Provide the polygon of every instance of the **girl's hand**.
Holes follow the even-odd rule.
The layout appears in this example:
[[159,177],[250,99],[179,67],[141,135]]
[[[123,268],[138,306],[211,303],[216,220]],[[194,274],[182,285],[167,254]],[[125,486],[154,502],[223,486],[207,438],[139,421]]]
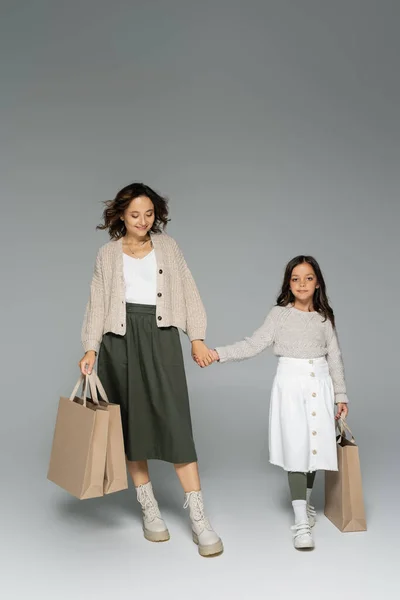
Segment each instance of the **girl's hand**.
[[338,403],[337,406],[337,412],[335,418],[335,420],[339,420],[339,418],[345,419],[347,417],[348,411],[348,407],[347,403]]
[[87,352],[86,352],[83,358],[79,361],[78,365],[83,375],[91,374],[96,360],[96,355],[95,351],[91,350]]
[[192,343],[192,357],[195,362],[202,368],[210,365],[213,361],[211,351],[203,341],[199,340],[194,340]]
[[214,349],[212,350],[211,351],[211,355],[213,359],[213,362],[219,362],[220,358],[218,352]]

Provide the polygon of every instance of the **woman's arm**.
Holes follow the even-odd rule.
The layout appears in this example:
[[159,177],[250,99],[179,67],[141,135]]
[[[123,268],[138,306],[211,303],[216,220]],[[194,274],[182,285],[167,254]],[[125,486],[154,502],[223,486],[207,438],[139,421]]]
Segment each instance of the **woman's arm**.
[[95,263],[94,271],[90,288],[90,296],[86,308],[83,322],[81,335],[82,343],[85,352],[92,350],[98,353],[102,338],[104,323],[104,287],[101,254],[101,249],[97,255]]
[[187,334],[191,342],[205,339],[207,323],[206,312],[197,287],[178,244],[173,240],[173,248],[175,261],[181,274],[183,283],[186,309],[187,329]]
[[274,343],[276,324],[279,307],[274,307],[269,313],[261,326],[249,337],[244,338],[243,340],[230,345],[215,348],[221,363],[231,361],[240,361],[251,358],[259,354]]

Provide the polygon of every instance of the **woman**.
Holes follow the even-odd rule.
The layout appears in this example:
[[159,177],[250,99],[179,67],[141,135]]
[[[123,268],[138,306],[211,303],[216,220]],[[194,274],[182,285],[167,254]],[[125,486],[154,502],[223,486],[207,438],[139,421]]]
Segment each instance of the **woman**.
[[167,201],[143,183],[133,183],[119,191],[114,200],[107,202],[103,215],[104,223],[97,229],[108,230],[111,240],[100,249],[98,253],[82,330],[82,341],[85,353],[79,364],[82,374],[91,373],[98,353],[98,374],[110,399],[120,405],[127,463],[142,509],[144,537],[153,542],[167,541],[170,536],[154,495],[148,469],[148,459],[158,459],[173,463],[185,494],[185,508],[189,507],[193,538],[202,556],[215,556],[223,551],[222,542],[205,515],[192,428],[187,387],[178,327],[187,334],[192,344],[192,356],[203,368],[212,362],[211,352],[205,344],[206,315],[198,290],[182,254],[175,241],[163,232],[168,220]]

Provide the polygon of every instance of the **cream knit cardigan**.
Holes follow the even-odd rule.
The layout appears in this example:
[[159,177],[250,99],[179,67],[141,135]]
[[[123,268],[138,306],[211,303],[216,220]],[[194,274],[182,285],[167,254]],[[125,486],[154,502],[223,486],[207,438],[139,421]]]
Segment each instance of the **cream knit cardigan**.
[[[150,233],[157,262],[157,293],[156,310],[157,326],[162,327],[176,326],[186,333],[191,341],[198,339],[204,340],[206,333],[206,313],[194,280],[181,251],[174,239],[165,233],[157,234]],[[126,328],[125,285],[123,271],[123,259],[122,238],[116,241],[111,241],[101,247],[97,255],[90,291],[90,296],[86,308],[81,337],[85,353],[90,349],[98,352],[104,333],[111,332],[124,336]]]

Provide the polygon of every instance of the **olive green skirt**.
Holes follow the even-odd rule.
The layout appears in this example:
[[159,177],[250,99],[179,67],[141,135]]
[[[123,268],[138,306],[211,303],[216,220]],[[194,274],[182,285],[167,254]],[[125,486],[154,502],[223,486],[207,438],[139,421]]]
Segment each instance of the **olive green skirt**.
[[98,356],[98,375],[106,391],[110,401],[120,405],[126,458],[131,461],[157,459],[173,463],[185,463],[197,461],[192,429],[188,392],[179,333],[176,327],[158,328],[156,320],[156,306],[126,303],[126,334],[122,336],[107,332],[103,337]]

